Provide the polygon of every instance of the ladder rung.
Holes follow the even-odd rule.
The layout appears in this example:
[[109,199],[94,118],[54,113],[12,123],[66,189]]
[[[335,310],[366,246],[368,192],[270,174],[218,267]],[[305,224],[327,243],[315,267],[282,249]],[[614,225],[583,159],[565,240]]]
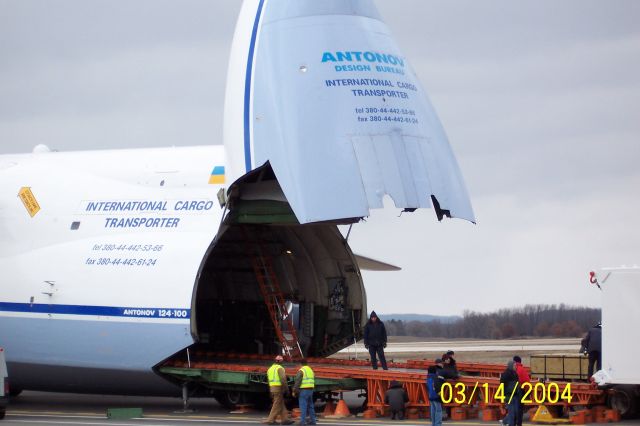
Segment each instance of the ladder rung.
[[251,262],[266,306],[268,310],[277,336],[284,350],[289,357],[302,357],[296,331],[289,313],[287,312],[284,297],[279,287],[278,278],[273,269],[271,257],[259,255],[264,252],[260,244],[258,244],[259,248],[257,255],[251,255]]

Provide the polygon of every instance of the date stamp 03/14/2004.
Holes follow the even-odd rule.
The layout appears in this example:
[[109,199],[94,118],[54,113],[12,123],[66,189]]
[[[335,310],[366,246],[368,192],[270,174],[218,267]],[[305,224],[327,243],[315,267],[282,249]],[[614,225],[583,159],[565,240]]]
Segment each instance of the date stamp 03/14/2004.
[[440,394],[443,403],[447,404],[453,402],[459,404],[470,404],[474,401],[474,397],[478,396],[483,403],[489,403],[493,401],[508,404],[514,399],[520,399],[523,404],[554,404],[565,401],[571,404],[572,397],[570,383],[560,385],[554,382],[545,383],[539,382],[534,384],[530,383],[525,383],[513,388],[512,392],[505,394],[504,383],[500,384],[496,387],[489,384],[476,382],[474,386],[472,387],[460,382],[453,384],[445,381],[442,386]]

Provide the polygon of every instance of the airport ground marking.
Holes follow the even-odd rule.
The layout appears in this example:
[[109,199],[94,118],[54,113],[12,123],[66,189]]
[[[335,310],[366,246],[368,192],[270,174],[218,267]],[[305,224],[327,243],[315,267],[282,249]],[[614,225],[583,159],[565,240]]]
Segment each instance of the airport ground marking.
[[41,416],[67,416],[72,417],[95,418],[106,418],[105,414],[93,412],[74,412],[52,411],[44,411],[22,410],[11,410],[6,413],[9,414],[18,415]]
[[[134,423],[114,423],[105,417],[99,417],[106,422],[74,422],[70,424],[86,425],[89,426],[98,425],[121,426],[134,426],[144,424],[147,426],[163,426],[167,423],[160,423],[156,425],[148,423],[146,421],[158,421],[162,422],[177,421],[188,423],[203,423],[203,422],[239,424],[244,423],[254,423],[258,424],[262,422],[262,417],[253,418],[233,419],[222,417],[209,417],[205,419],[181,418],[176,417],[158,418],[153,418],[147,417],[132,419]],[[377,420],[370,420],[363,422],[359,419],[347,419],[340,421],[332,421],[322,420],[322,424],[338,426],[343,425],[376,426],[389,423],[389,418]],[[82,421],[82,416],[49,416],[56,418],[64,418],[68,421],[56,420],[16,419],[11,419],[11,421],[19,423],[52,424],[60,424],[69,425],[68,419],[76,418]],[[474,422],[448,422],[449,425],[473,426],[486,426],[486,423]],[[408,423],[402,423],[406,426],[417,426],[430,424],[430,421],[425,420],[420,422]],[[29,414],[24,416],[33,417],[48,417],[44,415]],[[12,418],[15,414],[8,413]],[[89,418],[94,419],[94,417]]]

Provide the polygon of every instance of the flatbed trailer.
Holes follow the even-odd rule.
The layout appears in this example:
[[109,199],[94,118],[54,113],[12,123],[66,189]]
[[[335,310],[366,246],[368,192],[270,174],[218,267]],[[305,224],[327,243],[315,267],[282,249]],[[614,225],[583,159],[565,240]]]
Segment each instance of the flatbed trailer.
[[[325,358],[309,358],[308,362],[315,372],[316,382],[316,396],[329,401],[336,393],[360,390],[366,398],[362,408],[381,416],[386,412],[384,396],[392,379],[401,382],[409,397],[407,408],[424,417],[430,408],[426,386],[427,369],[434,362],[425,360],[411,360],[404,362],[389,362],[389,370],[373,370],[368,361]],[[193,388],[206,389],[225,405],[229,406],[246,403],[259,405],[268,402],[268,382],[265,374],[272,361],[271,355],[208,353],[197,353],[185,360],[172,360],[159,367],[158,372]],[[499,389],[499,373],[504,370],[504,365],[483,363],[460,363],[456,364],[461,375],[458,379],[448,381],[445,407],[458,407],[466,411],[489,410],[497,411],[505,405],[506,401],[501,400]],[[530,409],[539,406],[557,406],[557,412],[566,412],[572,408],[597,406],[606,404],[606,393],[587,382],[540,382],[532,384]],[[299,367],[294,361],[283,365],[291,386]]]

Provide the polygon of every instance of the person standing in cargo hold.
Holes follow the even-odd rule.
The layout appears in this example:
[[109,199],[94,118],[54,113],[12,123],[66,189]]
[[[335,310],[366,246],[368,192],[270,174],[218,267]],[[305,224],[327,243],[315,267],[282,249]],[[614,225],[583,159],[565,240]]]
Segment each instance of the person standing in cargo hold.
[[378,369],[377,361],[377,357],[379,357],[383,370],[388,370],[384,350],[387,344],[387,336],[386,329],[383,322],[378,317],[375,311],[371,311],[369,322],[366,323],[364,331],[364,344],[366,349],[368,349],[371,357],[371,363],[374,370]]
[[[299,405],[301,417],[300,418],[300,425],[306,425],[304,424],[314,425],[318,423],[315,414],[313,394],[315,386],[315,375],[312,369],[308,365],[307,359],[301,359],[301,366],[296,376],[294,384],[293,397],[298,396]],[[306,422],[307,415],[309,416],[310,422]]]
[[588,364],[588,377],[590,378],[594,372],[594,364],[597,364],[596,372],[602,368],[601,363],[601,349],[602,345],[601,330],[601,323],[598,323],[589,330],[581,342],[583,350],[588,354],[589,363]]
[[282,425],[287,425],[295,423],[288,418],[288,412],[284,403],[284,396],[289,393],[285,371],[281,364],[283,360],[282,356],[279,355],[275,357],[275,362],[267,371],[267,377],[269,385],[270,393],[273,402],[269,416],[262,424],[266,424],[275,425],[277,416],[280,415]]

